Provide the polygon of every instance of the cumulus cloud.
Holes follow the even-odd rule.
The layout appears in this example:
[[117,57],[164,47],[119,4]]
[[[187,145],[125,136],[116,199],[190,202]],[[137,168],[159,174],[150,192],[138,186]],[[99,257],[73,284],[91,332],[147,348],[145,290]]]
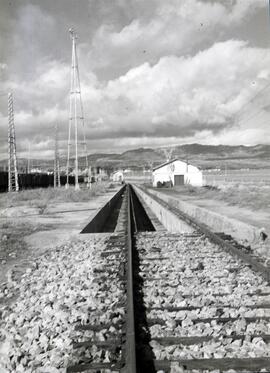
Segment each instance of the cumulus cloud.
[[[130,3],[131,13],[134,9],[134,18],[119,30],[119,24],[110,19],[101,24],[94,35],[89,53],[89,63],[97,72],[106,70],[108,66],[113,66],[117,73],[127,71],[135,65],[139,65],[145,61],[155,63],[163,56],[172,54],[178,56],[188,53],[193,53],[194,49],[213,42],[213,36],[217,41],[224,31],[238,25],[241,21],[245,21],[253,12],[265,6],[265,0],[240,0],[228,2],[189,0],[171,0],[167,1],[157,0],[148,2],[137,0],[132,7]],[[152,13],[148,14],[149,4],[151,4]],[[120,9],[123,4],[120,2]]]
[[[161,142],[172,143],[178,138],[185,142],[189,139],[204,141],[204,135],[207,134],[208,140],[216,142],[218,138],[228,141],[235,141],[235,133],[244,132],[243,139],[250,140],[254,122],[244,120],[257,109],[258,102],[251,103],[242,114],[241,108],[263,87],[269,82],[269,74],[270,56],[263,49],[249,47],[246,42],[233,40],[220,43],[216,43],[211,47],[192,56],[182,57],[171,56],[163,57],[152,67],[148,62],[130,70],[124,75],[105,84],[101,82],[92,73],[88,73],[88,84],[82,84],[86,122],[86,135],[90,142],[99,141],[101,145],[107,142],[121,144],[120,140],[127,145],[140,144],[143,137],[145,144],[156,144]],[[18,138],[26,140],[30,138],[37,144],[45,139],[53,138],[55,122],[60,124],[60,136],[64,147],[68,126],[68,83],[69,70],[68,66],[53,62],[42,71],[39,78],[27,86],[16,87],[19,93],[28,103],[34,100],[35,107],[16,112],[16,125]],[[258,103],[266,109],[260,111],[260,120],[264,121],[264,114],[268,114],[267,110],[267,100],[263,96]],[[260,137],[263,131],[258,131],[258,135],[252,138],[261,141],[267,137]],[[46,100],[48,105],[42,105]],[[79,129],[82,137],[82,128]],[[226,127],[226,136],[223,135]],[[247,129],[244,125],[252,127]],[[262,129],[270,132],[267,128]]]
[[[269,50],[231,36],[233,30],[240,29],[266,5],[264,0],[234,0],[230,1],[200,0],[116,0],[112,2],[89,0],[89,19],[81,26],[87,38],[78,39],[78,48],[87,137],[90,151],[146,146],[193,142],[212,143],[251,143],[269,141],[270,131],[264,123],[269,117],[269,91],[247,105],[243,114],[241,109],[270,79],[270,65]],[[6,92],[12,90],[14,94],[15,119],[18,148],[21,154],[26,154],[29,141],[35,156],[53,156],[55,123],[59,124],[60,149],[65,150],[68,129],[71,44],[67,32],[73,13],[73,0],[59,0],[71,5],[70,14],[59,12],[58,6],[39,0],[22,2],[16,7],[9,20],[1,14],[0,46],[6,51],[0,62],[1,90]],[[7,124],[7,111],[5,98],[0,99],[0,130],[6,140]],[[2,153],[6,158],[6,151],[1,142]],[[257,109],[258,115],[251,117]]]
[[[221,43],[217,43],[208,49],[198,53],[194,56],[182,57],[171,56],[162,58],[152,67],[148,62],[130,70],[124,75],[114,80],[109,81],[105,87],[96,87],[96,93],[92,95],[93,104],[87,115],[93,118],[93,123],[98,123],[98,127],[89,127],[89,131],[95,138],[110,137],[123,137],[131,134],[136,137],[147,134],[155,137],[178,136],[184,137],[194,135],[199,131],[209,129],[216,132],[226,127],[234,125],[234,114],[262,87],[268,82],[266,71],[269,71],[270,56],[262,49],[249,47],[246,42],[232,40]],[[99,113],[103,113],[102,118]]]

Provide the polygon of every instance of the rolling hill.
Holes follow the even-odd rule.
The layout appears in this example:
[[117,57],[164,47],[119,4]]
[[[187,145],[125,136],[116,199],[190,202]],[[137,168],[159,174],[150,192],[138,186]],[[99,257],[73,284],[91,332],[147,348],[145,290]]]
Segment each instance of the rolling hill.
[[[228,169],[247,168],[270,168],[270,145],[243,146],[213,145],[203,145],[195,143],[193,144],[179,145],[174,147],[172,157],[187,160],[191,163],[202,168],[224,168],[225,165]],[[140,168],[154,166],[167,161],[162,148],[138,148],[126,151],[122,153],[96,153],[88,155],[88,161],[90,165],[103,167],[111,170],[119,168]],[[35,167],[39,166],[43,169],[49,169],[53,170],[53,159],[32,159],[30,163]],[[19,158],[18,163],[20,169],[27,169],[27,159]],[[79,160],[79,165],[84,166],[86,158],[82,157]],[[7,165],[7,160],[1,160],[0,165],[2,167]],[[65,166],[66,161],[63,158],[60,165]]]

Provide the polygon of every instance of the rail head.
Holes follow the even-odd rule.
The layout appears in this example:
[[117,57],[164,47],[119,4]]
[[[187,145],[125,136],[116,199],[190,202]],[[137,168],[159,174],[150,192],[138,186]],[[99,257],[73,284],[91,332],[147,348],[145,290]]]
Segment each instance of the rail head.
[[123,373],[136,373],[136,350],[135,333],[134,310],[134,303],[133,280],[133,251],[132,228],[132,218],[130,192],[130,187],[128,184],[127,188],[128,198],[128,207],[127,216],[128,220],[127,233],[127,292],[127,313],[126,336],[126,347],[125,349],[126,359],[124,368],[120,371]]

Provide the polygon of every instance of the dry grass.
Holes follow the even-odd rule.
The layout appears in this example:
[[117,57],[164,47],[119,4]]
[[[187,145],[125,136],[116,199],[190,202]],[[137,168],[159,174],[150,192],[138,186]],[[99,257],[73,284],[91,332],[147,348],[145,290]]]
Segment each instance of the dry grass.
[[222,201],[227,203],[231,205],[249,208],[253,210],[265,210],[270,208],[270,185],[263,183],[227,183],[217,188],[210,189],[206,188],[197,188],[189,186],[181,189],[181,193],[186,195],[190,195],[206,199],[214,199]]
[[8,261],[9,259],[13,259],[17,257],[27,249],[27,245],[24,239],[26,235],[27,236],[39,230],[43,230],[52,229],[52,225],[38,224],[33,224],[28,221],[25,222],[12,219],[7,219],[3,220],[0,220],[0,232],[1,230],[0,239],[0,265],[3,260]]
[[75,191],[71,185],[69,189],[65,189],[64,187],[58,188],[44,188],[24,190],[17,193],[5,193],[0,196],[0,206],[5,208],[10,207],[14,207],[24,205],[32,207],[37,207],[42,215],[46,208],[50,204],[60,202],[83,202],[88,201],[92,199],[96,196],[105,193],[110,187],[109,183],[101,182],[100,183],[94,184],[91,189],[80,189],[79,191]]

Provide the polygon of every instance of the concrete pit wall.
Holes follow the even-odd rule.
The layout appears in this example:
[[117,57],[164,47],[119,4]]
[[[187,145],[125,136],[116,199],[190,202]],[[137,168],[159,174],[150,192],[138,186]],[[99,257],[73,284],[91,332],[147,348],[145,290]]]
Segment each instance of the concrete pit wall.
[[92,218],[90,222],[86,225],[80,233],[84,234],[91,233],[99,233],[104,231],[102,229],[111,212],[114,208],[121,197],[122,194],[126,186],[125,185],[119,189],[115,194],[105,205],[100,208]]
[[191,233],[195,230],[185,222],[179,219],[175,214],[168,210],[157,202],[156,200],[152,198],[147,194],[139,187],[133,185],[134,190],[138,195],[152,211],[154,214],[167,230],[172,233]]
[[[177,198],[169,196],[157,191],[143,187],[135,188],[149,205],[160,220],[164,208],[162,209],[158,202],[152,202],[151,196],[155,197],[156,196],[168,204],[168,205],[178,209],[197,221],[206,225],[214,232],[222,232],[231,236],[238,241],[245,241],[249,244],[253,244],[259,242],[260,238],[260,232],[258,228],[235,219],[229,218],[227,217],[197,206],[187,202],[182,201]],[[175,223],[165,222],[172,230],[178,225]],[[150,197],[146,194],[146,193],[150,193]],[[162,217],[163,221],[164,217]]]

